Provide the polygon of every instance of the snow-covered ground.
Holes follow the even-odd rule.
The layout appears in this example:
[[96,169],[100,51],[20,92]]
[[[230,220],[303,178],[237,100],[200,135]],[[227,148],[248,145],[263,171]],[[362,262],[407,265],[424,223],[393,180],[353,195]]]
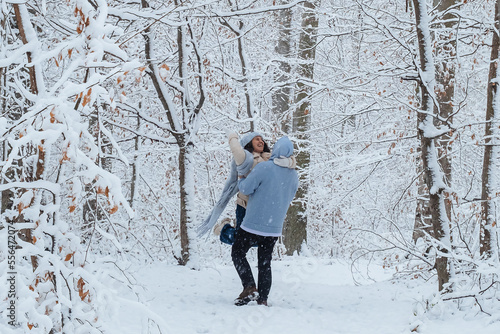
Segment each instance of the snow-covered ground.
[[445,333],[462,334],[500,334],[500,323],[483,314],[455,312],[445,312],[440,316],[421,315],[425,299],[431,296],[435,289],[434,282],[391,280],[391,275],[380,267],[370,266],[370,278],[354,275],[360,285],[355,285],[350,264],[302,257],[290,257],[273,262],[273,284],[269,300],[270,307],[259,306],[254,302],[246,306],[238,307],[233,305],[233,300],[241,291],[240,283],[233,266],[218,263],[206,264],[195,270],[185,267],[157,263],[136,268],[134,277],[141,286],[136,292],[149,308],[139,307],[128,301],[137,300],[134,294],[129,293],[127,297],[121,300],[118,312],[119,322],[116,328],[117,333],[170,333],[179,334],[212,333],[217,334],[274,333],[301,334],[306,333],[375,334],[409,333],[413,332],[429,334]]

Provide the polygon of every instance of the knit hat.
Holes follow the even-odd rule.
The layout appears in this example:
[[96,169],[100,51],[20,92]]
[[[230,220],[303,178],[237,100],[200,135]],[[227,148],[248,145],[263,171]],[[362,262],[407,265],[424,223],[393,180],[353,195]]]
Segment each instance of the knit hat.
[[262,136],[260,133],[256,132],[251,132],[246,134],[241,138],[240,143],[242,147],[244,147],[254,139],[254,138],[259,136],[262,137]]

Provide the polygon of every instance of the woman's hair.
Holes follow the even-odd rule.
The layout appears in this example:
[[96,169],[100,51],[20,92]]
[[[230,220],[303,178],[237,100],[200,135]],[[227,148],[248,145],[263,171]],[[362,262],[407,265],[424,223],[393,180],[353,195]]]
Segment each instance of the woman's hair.
[[[251,153],[253,153],[254,149],[253,148],[252,142],[253,138],[251,141],[244,146],[244,149],[250,152]],[[264,140],[264,147],[263,152],[267,152],[270,153],[271,151],[268,146],[266,142]]]

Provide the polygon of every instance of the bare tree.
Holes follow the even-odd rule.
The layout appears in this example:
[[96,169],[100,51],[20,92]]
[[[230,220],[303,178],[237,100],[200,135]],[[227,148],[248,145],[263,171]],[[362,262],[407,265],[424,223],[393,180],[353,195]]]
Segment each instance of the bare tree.
[[[194,196],[194,163],[193,159],[194,147],[194,139],[197,129],[198,116],[205,99],[203,86],[202,63],[189,19],[185,12],[179,11],[177,19],[178,26],[174,27],[177,36],[176,43],[178,82],[166,82],[162,79],[159,66],[154,55],[154,43],[152,30],[148,27],[145,31],[145,53],[149,69],[149,73],[168,121],[170,134],[174,137],[179,150],[178,162],[180,195],[180,228],[181,254],[178,260],[179,264],[186,265],[190,257],[190,242],[189,231],[192,227],[193,222]],[[149,8],[147,0],[142,0],[142,8]],[[175,5],[179,6],[178,1],[174,1]]]
[[[30,154],[37,156],[35,165],[28,166],[24,166],[20,176],[23,181],[32,182],[40,180],[45,169],[45,149],[42,144],[36,148],[32,146],[28,148]],[[27,12],[25,7],[18,4],[14,4],[13,7],[15,15],[15,19],[19,32],[20,37],[24,45],[29,42],[27,34],[33,29],[30,21],[26,22],[28,18],[25,14]],[[29,85],[27,81],[30,92],[36,96],[38,93],[38,87],[37,76],[41,76],[41,72],[33,65],[28,68],[29,78]],[[18,235],[24,242],[33,243],[32,229],[20,229]],[[37,257],[33,255],[31,258],[31,264],[34,272],[38,266],[37,261]],[[25,222],[24,216],[20,211],[16,220],[19,224]],[[32,53],[27,51],[26,55],[28,63],[32,63]],[[20,189],[21,193],[24,193],[32,190]],[[33,190],[36,194],[36,192],[40,193],[40,190]],[[21,161],[18,164],[23,165]]]
[[[290,82],[291,70],[290,58],[291,56],[291,47],[292,40],[291,31],[292,17],[293,15],[291,7],[277,12],[278,30],[278,38],[275,49],[278,56],[276,72],[274,80],[275,82],[275,88],[272,95],[272,111],[278,117],[282,117],[281,122],[281,130],[285,133],[289,133],[291,126],[290,104],[292,97],[292,87]],[[286,0],[282,3],[288,3]]]
[[[434,4],[435,8],[438,12],[437,18],[440,22],[437,23],[437,28],[433,30],[436,47],[435,53],[436,55],[436,98],[439,108],[439,117],[449,123],[453,121],[454,106],[455,78],[456,37],[457,20],[452,9],[458,4],[457,0],[434,0]],[[418,171],[419,175],[418,184],[418,192],[417,205],[413,235],[414,241],[426,234],[432,235],[432,228],[431,215],[429,205],[429,200],[426,194],[428,190],[425,183],[421,160],[419,158]],[[446,183],[450,186],[452,174],[451,156],[450,155],[452,134],[449,132],[441,136],[436,142],[438,150],[440,164],[444,172]],[[451,220],[451,201],[448,199],[445,200],[447,218]]]
[[436,145],[437,138],[449,131],[446,126],[436,127],[435,120],[439,118],[438,107],[435,97],[435,80],[434,58],[432,52],[432,44],[429,26],[429,17],[427,11],[427,4],[425,0],[413,0],[415,15],[419,52],[420,65],[419,70],[422,106],[418,116],[419,120],[418,133],[420,138],[424,178],[429,194],[429,205],[434,237],[437,241],[437,254],[435,266],[438,274],[438,286],[440,291],[444,289],[450,278],[447,255],[450,243],[449,221],[444,208],[446,183],[439,164],[438,151]]
[[480,230],[480,254],[485,257],[491,257],[495,238],[496,223],[497,219],[496,215],[498,202],[498,186],[495,182],[494,174],[498,172],[497,166],[498,154],[498,129],[500,117],[500,113],[498,103],[498,65],[500,61],[499,56],[500,41],[498,29],[500,29],[500,1],[497,0],[495,4],[495,29],[493,34],[487,92],[486,118],[484,143],[485,145],[483,161],[482,180],[482,191],[481,196],[482,206],[482,210]]
[[[1,52],[8,57],[2,58],[3,88],[11,102],[3,112],[0,140],[5,148],[0,171],[2,196],[6,191],[11,197],[2,211],[2,225],[17,230],[14,223],[23,223],[15,249],[19,280],[15,281],[25,297],[34,299],[29,307],[19,304],[18,323],[23,327],[49,333],[75,331],[89,332],[99,327],[95,311],[102,308],[90,303],[90,295],[99,291],[99,282],[87,268],[92,259],[87,260],[84,240],[80,238],[80,230],[65,220],[76,210],[84,184],[90,183],[107,189],[106,196],[111,206],[124,203],[119,179],[96,165],[93,154],[97,151],[93,136],[83,124],[93,100],[109,99],[108,91],[101,85],[113,75],[113,66],[101,71],[92,84],[82,83],[84,67],[73,65],[85,58],[88,67],[102,68],[102,63],[91,56],[108,47],[125,58],[125,52],[112,47],[114,28],[108,25],[107,2],[101,2],[87,7],[68,2],[61,4],[30,1],[29,3],[11,3],[2,7],[2,15],[7,14],[10,27],[8,39],[15,42]],[[74,100],[84,95],[82,106],[78,111],[74,107]],[[59,23],[55,30],[47,29],[55,20]],[[104,43],[99,46],[91,45],[97,38]],[[107,31],[97,35],[86,34],[90,31]],[[87,308],[84,314],[73,311],[82,307]],[[93,20],[96,12],[102,15],[102,20]],[[96,88],[93,96],[91,86]],[[54,57],[53,50],[59,50]]]
[[[231,23],[226,17],[221,17],[221,23],[228,28],[237,36],[238,50],[238,56],[240,61],[241,67],[241,73],[242,81],[246,104],[246,111],[247,115],[250,120],[250,131],[255,131],[255,124],[254,117],[256,112],[255,109],[253,96],[251,94],[250,90],[249,67],[248,61],[246,54],[244,42],[244,32],[245,24],[243,20],[238,20],[237,26]],[[229,1],[229,5],[233,6],[233,2]],[[236,2],[236,10],[238,6]]]
[[302,15],[301,32],[299,39],[298,52],[298,59],[300,63],[297,70],[298,80],[295,95],[295,109],[293,114],[292,127],[292,131],[295,135],[297,139],[296,147],[297,149],[297,166],[299,170],[300,180],[300,184],[296,197],[288,211],[284,227],[284,243],[287,250],[287,254],[291,255],[295,252],[299,252],[302,244],[307,241],[307,194],[309,186],[309,178],[310,148],[308,131],[310,127],[311,99],[310,95],[312,90],[310,85],[314,77],[314,65],[316,49],[318,22],[318,18],[315,11],[319,1],[307,1],[303,3],[304,11]]

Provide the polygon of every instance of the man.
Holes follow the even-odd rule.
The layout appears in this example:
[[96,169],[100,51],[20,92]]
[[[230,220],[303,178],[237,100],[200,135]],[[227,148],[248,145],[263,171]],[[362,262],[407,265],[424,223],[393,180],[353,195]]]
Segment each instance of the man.
[[[232,248],[232,259],[243,286],[243,291],[235,301],[235,305],[239,306],[248,304],[251,300],[256,300],[259,305],[267,305],[267,299],[272,283],[271,262],[274,245],[282,233],[283,223],[289,206],[298,188],[298,176],[296,170],[290,167],[295,165],[295,160],[293,156],[293,143],[286,137],[282,137],[274,145],[270,159],[257,165],[246,178],[239,179],[238,186],[241,193],[249,196],[246,213]],[[258,287],[257,287],[249,264],[246,257],[248,251],[254,244],[258,244]]]

